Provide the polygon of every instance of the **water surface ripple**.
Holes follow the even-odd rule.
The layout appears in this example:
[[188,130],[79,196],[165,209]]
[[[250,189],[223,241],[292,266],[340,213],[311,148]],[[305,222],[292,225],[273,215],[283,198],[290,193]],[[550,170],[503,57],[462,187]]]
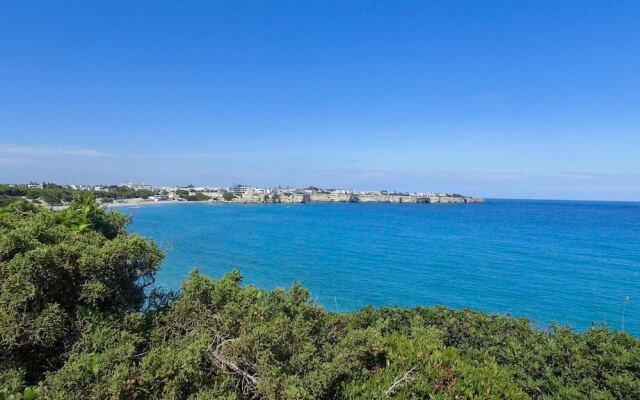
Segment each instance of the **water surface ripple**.
[[248,283],[263,288],[288,287],[297,280],[310,290],[313,298],[331,310],[348,311],[370,304],[411,306],[441,304],[456,308],[468,307],[485,311],[529,317],[541,326],[554,320],[583,330],[594,323],[605,323],[615,329],[622,328],[623,316],[625,330],[640,336],[640,203],[490,200],[484,204],[462,205],[356,204],[258,205],[222,205],[200,204],[159,205],[119,209],[135,217],[131,229],[168,247],[168,254],[156,281],[160,285],[175,289],[194,266],[215,278],[237,266]]

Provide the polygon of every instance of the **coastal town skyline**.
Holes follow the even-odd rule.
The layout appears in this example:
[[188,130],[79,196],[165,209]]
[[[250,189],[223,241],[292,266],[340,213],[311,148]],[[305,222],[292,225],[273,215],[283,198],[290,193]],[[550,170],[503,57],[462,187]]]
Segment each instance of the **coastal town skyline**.
[[43,182],[30,181],[28,182],[0,182],[0,185],[12,187],[23,187],[31,189],[42,189],[48,186],[56,186],[78,190],[82,190],[98,192],[107,192],[113,188],[127,188],[138,191],[165,192],[169,191],[174,192],[182,190],[191,190],[199,192],[214,191],[225,191],[237,194],[243,194],[248,190],[260,194],[269,194],[273,192],[284,192],[289,191],[303,193],[324,192],[334,194],[383,194],[406,195],[429,196],[462,196],[457,193],[450,193],[435,191],[405,191],[390,189],[368,189],[341,187],[320,187],[312,185],[297,187],[279,185],[273,186],[262,186],[236,183],[225,185],[204,185],[184,184],[162,185],[143,183],[125,182],[117,184],[61,184],[54,182],[41,181]]
[[106,206],[159,204],[189,202],[255,204],[295,204],[318,203],[384,203],[427,204],[463,204],[484,202],[483,198],[453,194],[434,192],[403,192],[383,190],[365,191],[351,189],[321,188],[312,186],[301,188],[282,187],[264,188],[238,184],[225,187],[189,186],[157,186],[146,184],[127,183],[120,185],[60,185],[46,182],[38,183],[31,182],[27,184],[0,184],[0,201],[4,202],[19,199],[48,207],[63,208],[68,206],[77,198],[89,192],[97,202]]

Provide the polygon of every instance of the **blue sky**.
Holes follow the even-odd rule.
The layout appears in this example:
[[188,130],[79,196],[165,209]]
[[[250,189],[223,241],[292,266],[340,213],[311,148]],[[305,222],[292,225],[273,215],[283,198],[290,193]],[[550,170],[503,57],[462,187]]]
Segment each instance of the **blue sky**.
[[584,1],[490,1],[244,2],[84,1],[0,1],[0,182],[49,181],[64,183],[117,183],[133,181],[161,184],[225,185],[237,182],[268,186],[286,185],[457,192],[485,197],[640,200],[640,2]]

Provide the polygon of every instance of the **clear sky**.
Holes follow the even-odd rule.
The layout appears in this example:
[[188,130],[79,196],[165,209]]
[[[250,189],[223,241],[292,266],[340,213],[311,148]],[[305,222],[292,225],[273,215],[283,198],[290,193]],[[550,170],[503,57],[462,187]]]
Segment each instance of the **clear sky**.
[[456,192],[484,197],[640,200],[640,1],[366,1],[191,2],[187,1],[0,1],[0,182],[51,181],[62,183],[120,183],[128,181],[162,184],[226,185],[236,183],[270,186],[285,185]]

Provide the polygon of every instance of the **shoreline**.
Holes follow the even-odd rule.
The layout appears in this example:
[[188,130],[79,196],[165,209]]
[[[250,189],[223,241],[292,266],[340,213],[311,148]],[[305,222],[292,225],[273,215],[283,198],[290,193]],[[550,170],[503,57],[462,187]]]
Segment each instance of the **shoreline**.
[[[238,200],[234,201],[217,201],[213,200],[191,201],[168,200],[152,201],[137,198],[135,199],[127,199],[121,202],[103,203],[102,206],[106,208],[131,207],[144,206],[165,205],[188,204],[236,205],[288,205],[325,204],[433,204],[471,204],[484,203],[485,199],[470,198],[466,198],[462,201],[423,202],[397,201],[317,201],[295,202],[270,202],[264,201],[260,202],[247,200],[243,201]],[[53,206],[56,207],[67,207],[65,206]]]

